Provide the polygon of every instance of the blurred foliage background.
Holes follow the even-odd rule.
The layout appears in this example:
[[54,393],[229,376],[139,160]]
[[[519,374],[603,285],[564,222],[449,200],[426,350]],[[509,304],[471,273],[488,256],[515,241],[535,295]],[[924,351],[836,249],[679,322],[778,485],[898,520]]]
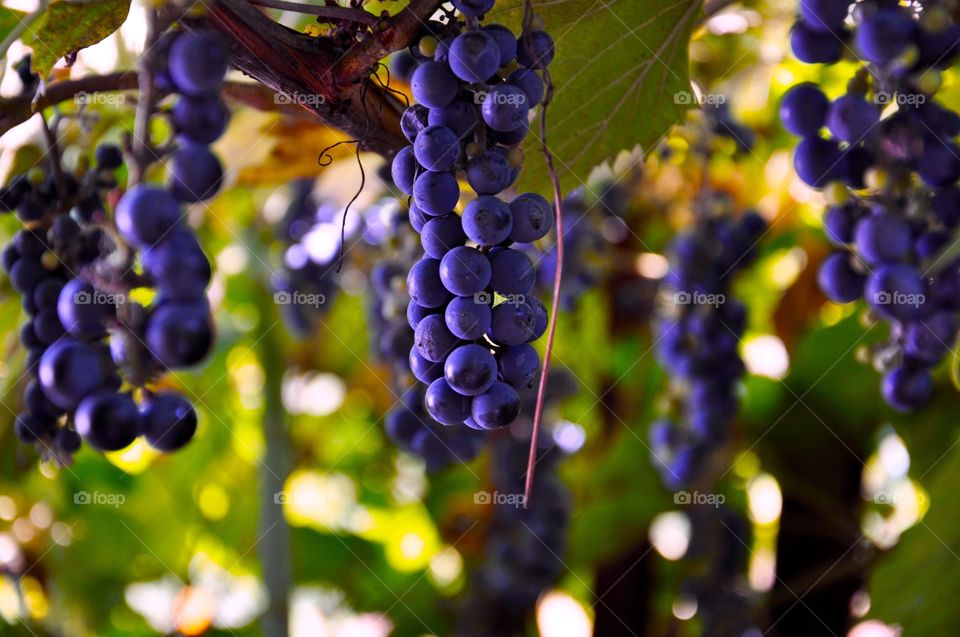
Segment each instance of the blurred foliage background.
[[[663,140],[651,139],[592,171],[562,174],[565,189],[617,181],[625,188],[629,236],[586,256],[598,279],[560,319],[554,359],[578,378],[578,394],[552,409],[551,418],[583,436],[559,471],[574,501],[564,573],[530,620],[530,635],[697,635],[697,619],[679,596],[689,529],[650,464],[645,431],[656,415],[665,380],[654,359],[648,320],[667,240],[690,219],[691,201],[704,185],[729,194],[736,208],[756,207],[771,224],[754,265],[740,278],[735,291],[749,304],[750,325],[741,349],[750,373],[743,389],[735,457],[720,487],[730,505],[748,515],[753,529],[745,587],[758,598],[758,612],[777,635],[835,634],[812,622],[813,608],[847,614],[856,636],[939,635],[955,633],[960,608],[949,599],[960,580],[960,530],[953,490],[960,467],[954,418],[959,403],[955,392],[939,391],[937,402],[909,420],[894,414],[879,401],[877,373],[857,361],[858,350],[884,336],[852,307],[828,304],[817,289],[814,272],[828,249],[820,225],[823,198],[792,175],[789,137],[777,123],[776,106],[784,90],[800,79],[816,80],[831,97],[843,92],[849,71],[842,63],[822,72],[799,64],[785,53],[795,4],[773,0],[732,4],[696,26],[689,44],[690,74],[698,96],[725,96],[732,113],[757,136],[751,150],[738,153],[730,140],[720,142],[707,167],[689,155],[697,108]],[[320,327],[303,340],[290,336],[272,300],[271,275],[279,266],[283,248],[275,230],[291,198],[291,179],[309,178],[324,199],[345,205],[359,184],[357,166],[344,154],[321,170],[316,155],[340,136],[313,122],[232,104],[233,120],[215,150],[229,161],[228,190],[190,215],[216,268],[210,294],[219,331],[215,352],[200,369],[168,379],[194,397],[201,415],[200,433],[184,451],[165,457],[140,444],[104,456],[85,448],[70,466],[57,468],[14,439],[11,420],[19,407],[23,353],[16,342],[21,303],[5,279],[0,282],[0,566],[0,635],[260,635],[259,618],[269,609],[263,575],[288,567],[268,560],[273,536],[290,534],[291,634],[309,636],[450,635],[471,567],[482,561],[486,508],[473,497],[490,486],[486,457],[429,476],[419,461],[396,450],[383,433],[383,416],[393,401],[388,370],[370,355],[365,271],[379,256],[374,248],[350,258]],[[132,95],[120,93],[84,106],[90,127],[69,123],[65,161],[76,162],[100,141],[115,141],[132,120]],[[71,76],[133,67],[144,11],[135,3],[121,30],[80,54]],[[36,161],[43,140],[35,118],[3,135],[0,171],[7,177]],[[370,207],[385,191],[385,184],[371,177],[355,209]],[[947,72],[941,98],[950,105],[960,99],[957,73]],[[637,118],[673,107],[637,94]],[[0,219],[0,242],[18,229],[15,218]],[[7,70],[0,92],[17,91],[15,74]],[[581,31],[575,39],[595,48],[597,32]],[[368,175],[376,175],[381,158],[364,157]],[[950,386],[956,370],[942,369],[939,384]],[[591,80],[603,83],[615,69],[598,70]],[[64,103],[62,114],[75,114],[80,104]],[[158,117],[157,136],[170,135]],[[603,110],[586,108],[584,122]],[[17,44],[8,60],[27,50]]]

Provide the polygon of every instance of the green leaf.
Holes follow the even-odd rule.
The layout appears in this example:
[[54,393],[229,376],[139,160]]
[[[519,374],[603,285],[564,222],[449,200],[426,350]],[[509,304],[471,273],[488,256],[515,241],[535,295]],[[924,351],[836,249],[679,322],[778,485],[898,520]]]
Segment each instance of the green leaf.
[[960,476],[960,453],[951,444],[942,458],[932,480],[926,481],[930,498],[930,508],[923,520],[904,534],[898,546],[888,555],[882,558],[870,577],[870,591],[872,614],[885,621],[901,624],[904,635],[924,635],[953,634],[960,623],[960,607],[955,602],[955,592],[960,584],[960,527],[957,523],[956,489]]
[[130,0],[95,0],[88,2],[72,2],[64,0],[50,4],[27,43],[33,50],[33,68],[44,78],[60,58],[72,52],[96,44],[116,31],[126,19],[130,5]]
[[25,14],[21,12],[15,11],[5,7],[0,7],[0,40],[4,39],[19,23]]
[[[692,95],[688,73],[688,48],[691,32],[702,13],[700,0],[616,0],[598,3],[594,0],[537,0],[533,4],[556,43],[556,56],[549,69],[556,93],[547,113],[547,138],[564,191],[582,185],[592,168],[623,150],[639,145],[647,151],[682,117],[691,100],[674,97]],[[541,192],[550,191],[550,179],[542,152],[539,117],[525,141],[526,162],[520,177],[520,187]],[[491,12],[491,21],[505,21],[518,32],[522,18],[523,2],[504,3],[504,10]]]

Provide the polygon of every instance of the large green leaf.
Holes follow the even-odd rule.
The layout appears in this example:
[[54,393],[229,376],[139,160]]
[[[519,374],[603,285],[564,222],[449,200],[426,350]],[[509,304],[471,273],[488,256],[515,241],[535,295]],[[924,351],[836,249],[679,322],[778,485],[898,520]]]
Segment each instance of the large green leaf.
[[46,76],[59,59],[71,52],[96,44],[117,30],[126,19],[130,5],[130,0],[93,0],[89,2],[74,2],[63,0],[51,4],[26,42],[33,50],[33,67],[42,77]]
[[900,543],[891,553],[882,559],[870,578],[870,593],[874,615],[885,621],[902,625],[905,635],[941,635],[954,634],[960,621],[960,607],[955,602],[955,592],[960,585],[960,527],[957,523],[956,490],[960,475],[960,453],[950,446],[946,452],[932,479],[926,482],[930,497],[930,510],[919,524],[904,534]]
[[15,11],[5,7],[0,7],[0,40],[6,38],[9,33],[17,26],[24,15],[22,12]]
[[[555,156],[555,166],[565,191],[581,185],[594,166],[637,144],[648,150],[689,108],[691,92],[688,73],[688,48],[690,33],[702,14],[701,0],[538,0],[533,3],[556,42],[556,58],[549,68],[555,88],[554,100],[548,110],[548,142]],[[539,119],[532,128],[525,147],[527,159],[520,178],[522,188],[548,193],[550,181],[541,148]],[[521,21],[523,2],[499,2],[490,19],[507,22],[516,29]]]

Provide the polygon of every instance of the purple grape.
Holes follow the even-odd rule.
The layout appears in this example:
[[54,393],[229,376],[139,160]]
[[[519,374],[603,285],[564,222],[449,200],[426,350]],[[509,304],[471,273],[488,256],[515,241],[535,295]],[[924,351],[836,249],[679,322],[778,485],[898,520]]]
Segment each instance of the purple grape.
[[835,252],[824,260],[818,274],[818,283],[828,298],[838,303],[851,303],[862,296],[864,289],[865,277],[852,268],[849,254],[845,252]]
[[923,314],[926,308],[926,287],[920,274],[912,267],[900,264],[882,265],[868,277],[864,296],[870,305],[882,315],[903,320],[917,317]]
[[520,398],[516,390],[508,384],[501,382],[496,382],[485,392],[475,397],[472,402],[470,415],[479,426],[487,430],[500,428],[510,425],[520,414]]
[[174,153],[171,161],[170,184],[170,191],[179,202],[194,203],[212,198],[220,189],[223,177],[223,168],[217,156],[211,152],[207,146],[186,142]]
[[827,127],[835,138],[850,143],[856,143],[863,140],[879,121],[879,113],[875,106],[866,100],[862,94],[849,93],[834,101],[831,105],[827,117]]
[[492,312],[489,304],[474,296],[460,296],[452,299],[448,304],[444,313],[445,321],[449,330],[457,337],[464,340],[475,340],[481,338],[490,328],[492,317]]
[[116,309],[109,296],[97,290],[90,284],[80,279],[72,279],[61,289],[56,306],[56,313],[63,328],[73,336],[85,340],[99,339],[106,335],[106,321],[115,314]]
[[865,16],[857,31],[856,45],[859,52],[866,60],[880,64],[887,64],[903,53],[913,40],[916,27],[907,10],[900,7],[887,7],[876,12]]
[[540,239],[547,235],[553,227],[554,216],[552,207],[548,201],[538,194],[534,193],[525,193],[515,198],[509,205],[513,219],[513,223],[509,238],[519,243],[531,243]]
[[535,106],[541,102],[545,95],[545,87],[543,81],[534,69],[520,68],[512,72],[507,80],[509,84],[513,85],[521,89],[525,94],[531,107]]
[[456,348],[449,354],[444,364],[444,376],[449,386],[457,392],[465,396],[476,396],[488,390],[496,382],[498,369],[496,360],[489,350],[478,344],[466,344]]
[[411,90],[415,100],[429,108],[438,108],[450,104],[455,98],[459,90],[459,84],[458,80],[444,63],[436,61],[429,61],[422,64],[414,71],[411,81]]
[[954,184],[960,177],[960,148],[954,143],[937,140],[927,146],[916,167],[916,171],[927,185],[936,188],[943,188]]
[[506,189],[512,184],[514,177],[514,171],[503,154],[492,150],[487,150],[470,160],[467,167],[467,180],[473,190],[479,195],[494,195]]
[[475,129],[480,118],[474,103],[459,99],[443,107],[430,109],[427,120],[430,126],[444,126],[453,131],[459,139],[463,139]]
[[100,388],[104,384],[107,375],[103,357],[95,347],[69,338],[64,338],[51,345],[40,357],[38,377],[45,397],[58,407],[68,410],[73,410],[83,398]]
[[470,416],[471,398],[458,393],[449,385],[445,378],[438,378],[429,385],[424,396],[424,404],[430,416],[438,422],[445,425],[460,425]]
[[555,54],[555,47],[553,39],[545,31],[535,30],[528,33],[523,33],[517,40],[517,59],[520,65],[527,68],[543,68],[553,61]]
[[415,155],[417,162],[428,170],[435,171],[445,171],[453,168],[460,154],[460,141],[454,131],[444,126],[431,125],[421,131],[413,145]]
[[95,153],[95,159],[98,169],[103,170],[114,170],[120,167],[123,163],[123,156],[120,148],[113,144],[101,144],[97,146]]
[[521,89],[511,84],[501,84],[493,87],[487,94],[481,108],[483,118],[489,127],[496,131],[505,133],[518,130],[528,123],[528,117],[530,106],[530,101],[525,92]]
[[882,392],[886,402],[896,410],[905,413],[914,411],[926,405],[931,400],[934,389],[934,383],[929,371],[922,368],[898,367],[884,376],[882,384]]
[[493,307],[490,336],[497,342],[509,346],[520,345],[529,341],[534,336],[536,325],[536,316],[532,307],[526,303],[519,303],[505,302]]
[[425,258],[415,263],[408,274],[407,285],[409,294],[414,303],[427,308],[438,308],[444,305],[451,295],[449,291],[445,288],[440,276],[440,261],[436,259]]
[[211,144],[221,136],[226,128],[229,117],[229,112],[220,97],[214,94],[196,98],[184,96],[179,99],[170,112],[171,121],[176,132],[195,144]]
[[799,4],[800,14],[807,25],[812,29],[823,32],[830,32],[837,33],[841,31],[849,10],[849,3],[843,0],[801,0]]
[[408,360],[410,371],[418,381],[425,384],[429,384],[438,378],[443,377],[443,364],[430,361],[421,354],[415,344],[409,351]]
[[192,366],[203,360],[212,347],[213,341],[213,332],[208,308],[205,303],[190,303],[168,302],[160,305],[154,309],[147,323],[145,340],[151,353],[160,363],[169,368],[179,368]]
[[74,424],[78,433],[94,448],[103,451],[115,451],[123,449],[133,443],[139,432],[140,415],[136,405],[129,395],[111,392],[100,392],[83,399],[78,406],[74,416]]
[[182,215],[180,205],[167,191],[145,185],[139,184],[127,191],[119,201],[116,211],[116,227],[125,240],[139,247],[151,246],[169,233],[180,223]]
[[794,158],[795,169],[800,179],[810,186],[819,187],[836,178],[842,172],[843,160],[839,147],[836,142],[814,137],[810,137],[801,141],[796,148]]
[[491,258],[491,274],[490,283],[494,291],[504,296],[519,295],[524,295],[531,292],[536,281],[536,273],[533,263],[525,253],[514,249],[507,248],[497,251]]
[[198,419],[196,411],[189,401],[179,394],[172,392],[159,392],[149,396],[141,407],[140,416],[140,432],[152,447],[163,452],[170,452],[182,448],[192,439],[197,429]]
[[171,233],[157,244],[143,253],[142,258],[144,267],[166,299],[182,301],[193,301],[205,298],[205,289],[211,278],[211,270],[210,265],[195,235],[187,230],[178,230]]
[[400,122],[401,130],[410,143],[414,143],[420,131],[429,126],[428,119],[432,110],[421,104],[413,104],[406,108],[401,116]]
[[414,337],[416,349],[426,360],[437,363],[442,362],[453,349],[458,345],[459,341],[448,329],[443,316],[439,314],[435,314],[426,317],[418,323]]
[[509,238],[513,224],[513,217],[510,206],[494,196],[480,196],[465,206],[462,219],[464,231],[469,239],[483,246],[496,246]]
[[501,50],[493,36],[482,30],[464,31],[457,36],[450,45],[448,61],[451,69],[458,78],[467,83],[479,83],[484,82],[495,75],[500,65]]
[[229,53],[214,33],[203,31],[182,33],[171,45],[168,60],[170,76],[179,91],[189,95],[199,96],[213,92],[219,87],[227,71],[229,59]]
[[459,215],[453,213],[440,217],[435,217],[429,220],[423,227],[421,233],[421,242],[427,256],[436,259],[440,259],[453,248],[464,245],[466,238]]
[[912,246],[911,230],[909,224],[898,214],[887,212],[880,212],[866,216],[860,220],[855,227],[854,238],[857,247],[862,257],[869,263],[895,262],[905,258]]
[[491,24],[482,27],[482,31],[493,38],[499,48],[500,54],[498,68],[505,67],[513,61],[517,53],[517,41],[512,31],[506,26],[499,24]]
[[498,363],[500,374],[504,382],[509,384],[519,391],[531,387],[539,371],[540,365],[540,358],[535,349],[530,344],[521,344],[504,348],[499,356]]
[[440,216],[452,212],[458,202],[460,193],[456,177],[451,172],[437,172],[425,171],[414,180],[413,191],[414,201],[423,213],[433,216]]
[[470,17],[477,18],[481,17],[490,11],[494,7],[495,0],[451,0],[454,7],[465,16]]
[[408,195],[413,194],[413,184],[417,176],[422,170],[416,160],[413,146],[407,146],[400,150],[394,157],[391,166],[391,176],[394,183],[401,192]]
[[812,28],[804,20],[799,20],[794,26],[790,34],[791,48],[794,54],[800,61],[810,64],[818,63],[823,64],[829,64],[839,61],[842,55],[843,47],[842,40],[834,34],[820,32]]
[[440,261],[439,276],[444,286],[450,293],[460,296],[470,296],[483,291],[490,282],[491,268],[489,258],[481,252],[473,248],[465,246],[460,246],[449,251]]

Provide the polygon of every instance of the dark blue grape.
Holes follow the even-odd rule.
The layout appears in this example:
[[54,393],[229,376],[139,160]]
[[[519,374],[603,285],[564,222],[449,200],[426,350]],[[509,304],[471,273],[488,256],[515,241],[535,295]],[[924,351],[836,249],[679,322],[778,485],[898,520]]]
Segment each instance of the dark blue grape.
[[125,240],[139,247],[151,246],[169,233],[180,223],[182,215],[180,205],[167,191],[145,185],[139,184],[127,191],[119,201],[116,212],[116,227]]
[[139,424],[140,432],[152,447],[163,452],[170,452],[182,448],[192,439],[197,429],[198,419],[196,411],[189,401],[179,394],[172,392],[159,392],[149,396],[141,407]]
[[527,124],[529,111],[531,105],[526,93],[521,89],[511,84],[501,84],[493,87],[487,94],[481,108],[483,118],[487,125],[495,131],[506,133],[518,130]]
[[427,308],[422,306],[415,302],[411,301],[407,307],[406,314],[409,326],[413,329],[415,329],[418,323],[427,316],[437,313],[437,308]]
[[540,359],[535,349],[528,344],[505,347],[498,357],[499,370],[503,381],[509,384],[519,391],[531,387],[538,373],[540,365]]
[[534,69],[520,68],[512,72],[507,79],[508,83],[521,89],[527,97],[531,107],[535,106],[541,102],[545,95],[545,87],[543,81]]
[[394,183],[400,191],[406,194],[413,194],[413,184],[417,176],[422,170],[416,160],[413,146],[407,146],[402,149],[395,155],[391,165],[391,176]]
[[440,276],[440,261],[436,259],[424,258],[416,263],[408,273],[407,282],[408,291],[412,300],[421,306],[428,308],[437,308],[442,306],[451,296],[450,292],[445,288]]
[[165,237],[157,244],[143,253],[142,258],[144,268],[150,275],[166,299],[182,301],[191,301],[204,298],[205,289],[211,278],[210,264],[194,234],[185,230],[176,230]]
[[415,100],[429,108],[438,108],[450,104],[455,98],[459,89],[459,82],[445,63],[434,61],[429,61],[422,64],[414,71],[411,81],[411,90]]
[[454,131],[444,126],[431,125],[421,131],[413,145],[415,155],[417,162],[428,170],[435,171],[445,171],[451,169],[457,161],[460,151],[460,141]]
[[931,400],[934,389],[934,383],[929,371],[922,368],[913,368],[904,366],[896,368],[883,377],[882,392],[886,402],[898,411],[908,413],[916,410],[924,406]]
[[513,223],[510,234],[510,238],[519,243],[530,243],[538,240],[547,235],[553,227],[553,209],[548,201],[538,194],[534,193],[525,193],[515,198],[509,206],[512,213]]
[[491,273],[491,266],[488,257],[478,250],[465,246],[460,246],[449,251],[440,262],[439,275],[444,287],[451,293],[458,296],[470,296],[485,290],[490,281]]
[[801,141],[796,148],[794,158],[795,169],[800,179],[810,186],[819,187],[836,178],[842,171],[842,157],[839,147],[836,142],[814,137],[810,137]]
[[863,294],[865,280],[864,276],[856,271],[850,263],[850,256],[845,252],[836,252],[825,259],[820,268],[818,275],[818,281],[821,288],[830,299],[838,303],[849,303],[855,301]]
[[864,296],[874,309],[882,315],[903,320],[922,315],[926,308],[926,287],[920,274],[912,267],[901,264],[893,264],[880,266],[868,277]]
[[849,10],[849,3],[842,0],[801,0],[799,4],[800,14],[804,21],[810,28],[818,31],[838,33],[842,30],[843,24]]
[[450,387],[459,393],[466,396],[476,396],[488,390],[496,382],[498,369],[496,360],[489,350],[483,346],[475,344],[466,344],[456,348],[449,354],[444,364],[444,376]]
[[492,37],[500,50],[499,67],[505,67],[513,61],[517,53],[517,41],[512,31],[504,25],[498,24],[492,24],[482,27],[482,31]]
[[915,25],[906,9],[899,7],[887,7],[876,12],[865,16],[857,31],[856,44],[858,51],[866,60],[880,64],[887,64],[903,53],[913,40],[915,32]]
[[453,131],[459,139],[463,139],[474,130],[479,122],[479,116],[476,105],[460,98],[443,107],[429,109],[428,120],[429,126],[444,126]]
[[830,108],[830,101],[817,85],[807,82],[792,86],[784,95],[779,108],[779,115],[784,128],[790,133],[803,137],[815,136],[826,123],[827,114]]
[[187,142],[174,152],[171,161],[170,181],[169,188],[175,198],[182,202],[193,203],[209,199],[215,195],[221,187],[223,176],[223,168],[217,156],[211,152],[208,146]]
[[521,34],[517,41],[517,60],[521,66],[529,68],[543,68],[553,61],[555,54],[555,46],[552,37],[544,31],[534,30]]
[[421,130],[425,129],[429,124],[429,117],[432,112],[432,110],[421,104],[413,104],[406,108],[401,116],[400,122],[401,130],[409,142],[413,143]]
[[536,273],[533,263],[525,253],[518,250],[508,248],[497,251],[491,258],[491,273],[490,284],[494,291],[504,296],[519,295],[525,295],[531,292],[536,281]]
[[956,341],[957,317],[953,312],[937,312],[928,317],[908,323],[904,331],[903,344],[904,353],[912,359],[931,365],[935,365],[940,362]]
[[440,217],[435,217],[429,220],[423,227],[421,233],[421,242],[427,256],[440,260],[445,254],[455,247],[464,245],[466,238],[459,215],[453,213]]
[[800,61],[811,64],[815,63],[830,64],[838,61],[841,57],[843,49],[843,42],[835,34],[819,32],[813,29],[803,20],[797,22],[791,31],[790,36],[791,48],[794,54]]
[[113,144],[101,144],[97,146],[95,153],[95,160],[98,168],[102,170],[114,170],[120,167],[123,163],[123,158],[122,153],[119,147]]
[[160,305],[154,309],[147,323],[145,340],[153,356],[163,365],[170,368],[189,367],[202,361],[213,345],[213,332],[208,309],[205,303],[189,303],[169,302]]
[[941,188],[952,185],[960,178],[960,148],[954,143],[937,140],[927,146],[916,167],[917,172],[926,184],[934,188]]
[[414,182],[413,189],[414,200],[418,207],[426,214],[433,216],[440,216],[452,212],[458,202],[460,192],[456,177],[451,172],[436,172],[426,171],[419,175]]
[[466,83],[477,83],[484,82],[495,74],[500,66],[501,51],[495,39],[485,31],[481,30],[464,31],[454,39],[449,48],[448,60],[450,68],[457,77]]
[[55,405],[63,409],[72,410],[86,396],[100,388],[105,383],[106,375],[103,357],[95,347],[69,338],[63,338],[50,346],[40,357],[38,377],[45,396]]
[[411,372],[418,381],[425,384],[429,384],[438,378],[443,377],[443,364],[436,362],[430,361],[421,354],[415,344],[410,350],[408,357],[408,361]]
[[459,12],[468,17],[479,18],[489,12],[494,6],[495,0],[451,0],[452,4]]
[[481,338],[491,327],[492,313],[489,303],[475,296],[462,296],[453,298],[448,304],[444,312],[444,316],[447,327],[456,337],[466,340],[475,340]]
[[862,257],[870,263],[896,262],[904,258],[912,248],[912,242],[910,226],[903,218],[894,213],[881,211],[867,216],[860,220],[855,227],[854,238],[857,247]]
[[450,331],[447,327],[443,315],[435,314],[426,317],[419,322],[415,331],[415,345],[418,351],[426,360],[437,363],[442,362],[450,352],[458,345],[459,341]]
[[866,136],[879,122],[879,113],[876,107],[865,99],[862,94],[849,93],[834,101],[831,105],[826,119],[827,127],[835,138],[850,143],[856,143],[863,140]]
[[520,414],[520,396],[514,388],[503,382],[496,382],[485,392],[473,398],[470,415],[479,426],[485,429],[496,429],[510,425]]
[[473,190],[479,195],[494,195],[506,189],[512,184],[514,177],[514,171],[503,154],[492,150],[486,150],[469,161],[467,167],[467,180]]
[[115,306],[112,302],[111,296],[98,291],[90,284],[80,279],[72,279],[61,289],[56,306],[56,314],[64,329],[75,337],[87,340],[102,338],[106,333],[106,322],[115,312]]
[[229,54],[216,35],[210,32],[199,31],[184,33],[171,44],[168,60],[170,76],[179,91],[189,95],[204,95],[216,90],[222,82],[227,70],[229,59]]
[[509,238],[513,224],[513,217],[510,206],[493,196],[479,196],[478,198],[468,203],[463,212],[463,226],[467,236],[471,240],[483,246],[495,246]]
[[78,434],[94,448],[103,451],[117,451],[130,445],[136,438],[140,429],[140,415],[136,405],[129,395],[111,392],[100,392],[89,396],[80,402],[74,415],[74,424]]
[[462,424],[471,414],[471,398],[455,391],[448,383],[445,378],[439,378],[430,384],[425,393],[424,398],[425,407],[432,418],[443,425],[455,425]]
[[526,303],[504,302],[493,308],[490,336],[497,342],[506,345],[518,345],[528,342],[535,333],[536,323],[536,316],[532,307]]
[[211,144],[223,134],[229,118],[229,112],[219,96],[214,94],[196,98],[184,96],[180,98],[171,110],[170,116],[175,131],[192,142],[199,144]]

